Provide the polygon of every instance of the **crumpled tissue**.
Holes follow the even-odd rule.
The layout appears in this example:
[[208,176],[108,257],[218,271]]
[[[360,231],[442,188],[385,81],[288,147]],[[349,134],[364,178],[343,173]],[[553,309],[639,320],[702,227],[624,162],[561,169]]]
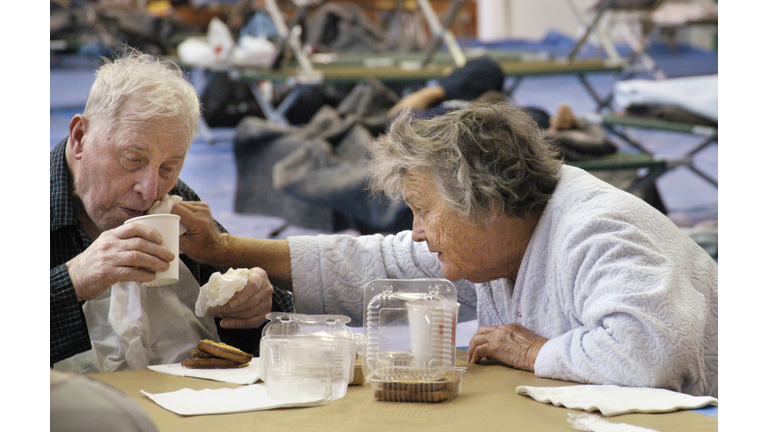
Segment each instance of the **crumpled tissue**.
[[[146,214],[170,214],[172,208],[183,200],[182,196],[175,195],[171,195],[165,194],[161,199],[157,201],[147,210]],[[184,234],[189,228],[183,224],[180,224],[179,229],[179,235]]]
[[515,389],[518,394],[528,395],[539,402],[547,403],[572,409],[579,409],[585,411],[599,411],[606,417],[630,413],[659,413],[670,412],[682,409],[695,409],[718,403],[716,398],[707,396],[694,396],[664,389],[640,387],[625,387],[614,385],[573,385],[575,386],[547,387],[519,386]]
[[200,288],[200,292],[196,304],[196,308],[195,312],[198,317],[204,317],[209,307],[221,306],[227,303],[234,295],[245,287],[248,281],[249,269],[229,269],[224,275],[219,272],[215,272],[210,278],[208,282]]

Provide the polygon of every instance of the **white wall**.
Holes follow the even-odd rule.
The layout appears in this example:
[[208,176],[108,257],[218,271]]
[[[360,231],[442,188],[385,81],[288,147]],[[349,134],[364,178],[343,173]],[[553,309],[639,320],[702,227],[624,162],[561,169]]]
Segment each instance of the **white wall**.
[[[577,14],[583,13],[597,1],[595,0],[477,0],[478,24],[478,38],[483,41],[490,41],[508,38],[539,40],[549,32],[555,30],[568,36],[575,37],[581,24]],[[572,7],[576,6],[576,13]]]
[[[598,0],[476,0],[478,21],[477,25],[478,39],[485,42],[509,38],[533,40],[541,40],[549,31],[556,31],[575,39],[583,21],[587,19],[591,8],[596,4]],[[704,26],[678,30],[676,36],[677,42],[690,44],[704,48],[712,48],[712,37],[716,34],[717,28]],[[626,42],[622,35],[610,34],[618,42]]]

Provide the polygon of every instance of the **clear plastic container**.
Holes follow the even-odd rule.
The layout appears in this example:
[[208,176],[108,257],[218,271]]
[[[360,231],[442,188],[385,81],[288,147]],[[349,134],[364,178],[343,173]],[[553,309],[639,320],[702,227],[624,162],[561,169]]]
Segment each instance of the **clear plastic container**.
[[366,348],[363,365],[365,375],[374,388],[374,396],[379,400],[418,401],[440,401],[454,397],[453,389],[459,389],[461,374],[455,368],[455,334],[457,313],[456,290],[450,281],[443,279],[414,279],[410,280],[373,280],[366,287],[364,297],[366,308],[364,312],[364,330],[366,338]]
[[323,397],[327,400],[333,400],[343,397],[354,375],[354,362],[357,351],[357,343],[352,332],[345,324],[351,321],[349,317],[338,315],[309,315],[273,312],[266,316],[270,321],[263,330],[260,348],[260,377],[265,383],[267,391],[271,396],[282,399]]

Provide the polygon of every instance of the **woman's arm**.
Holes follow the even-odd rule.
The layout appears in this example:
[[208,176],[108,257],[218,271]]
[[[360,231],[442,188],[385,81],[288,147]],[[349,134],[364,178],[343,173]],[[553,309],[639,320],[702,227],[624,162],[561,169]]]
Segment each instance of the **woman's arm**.
[[259,267],[266,271],[272,284],[288,290],[292,289],[290,250],[287,240],[260,239],[240,237],[227,233],[222,233],[212,216],[208,204],[201,202],[188,202],[184,201],[173,207],[172,213],[179,215],[181,219],[181,223],[187,226],[188,231],[180,237],[180,250],[196,261],[206,264],[227,268],[248,268]]

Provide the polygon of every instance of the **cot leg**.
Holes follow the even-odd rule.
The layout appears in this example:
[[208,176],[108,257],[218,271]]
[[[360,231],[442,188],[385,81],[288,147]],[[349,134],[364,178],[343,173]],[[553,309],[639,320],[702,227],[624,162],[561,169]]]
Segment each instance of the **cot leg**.
[[252,92],[264,114],[266,119],[273,122],[288,125],[289,123],[285,115],[287,111],[305,89],[305,85],[299,85],[291,91],[287,95],[276,108],[273,105],[265,96],[260,88],[256,84],[252,84],[251,87]]
[[452,32],[448,29],[443,28],[429,1],[425,0],[417,0],[421,10],[433,36],[433,37],[443,41],[446,45],[448,50],[455,62],[456,66],[461,67],[466,64],[466,57],[456,41]]
[[653,154],[648,151],[636,140],[632,138],[627,134],[620,131],[612,125],[608,125],[604,124],[604,128],[609,132],[617,136],[627,143],[627,144],[643,153],[648,154]]
[[[465,0],[453,0],[449,6],[449,8],[443,18],[442,25],[442,29],[449,29],[459,11],[465,2]],[[421,62],[420,67],[422,68],[430,63],[435,53],[443,41],[440,35],[433,35],[428,44],[425,55]]]
[[612,111],[610,104],[612,100],[613,96],[612,92],[604,99],[599,96],[592,85],[588,81],[584,73],[578,73],[577,76],[580,81],[586,90],[597,104],[598,108],[594,111],[599,112],[606,108]]
[[693,155],[697,153],[702,150],[710,144],[717,141],[716,140],[717,138],[713,136],[703,142],[695,148],[687,153],[687,155]]
[[[504,91],[510,101],[511,102],[515,103],[514,93],[519,86],[521,82],[523,77],[521,76],[519,77],[512,77],[505,81]],[[511,82],[511,85],[506,83]]]
[[597,26],[607,8],[606,2],[601,2],[593,13],[589,23],[585,28],[583,26],[576,44],[572,49],[567,56],[568,60],[574,60],[578,53]]

